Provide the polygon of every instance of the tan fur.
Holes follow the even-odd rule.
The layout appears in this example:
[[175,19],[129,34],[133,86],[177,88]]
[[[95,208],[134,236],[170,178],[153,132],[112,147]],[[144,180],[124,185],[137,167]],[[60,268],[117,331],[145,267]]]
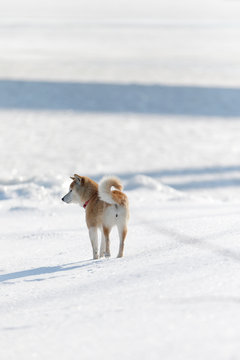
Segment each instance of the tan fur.
[[121,192],[123,189],[122,184],[117,180],[119,179],[114,178],[111,182],[111,186],[115,187],[117,189]]
[[120,191],[114,190],[112,192],[112,197],[115,202],[122,206],[127,207],[128,205],[128,200],[126,195]]
[[[129,217],[128,200],[127,196],[122,191],[122,186],[119,180],[113,177],[106,180],[106,187],[113,201],[111,204],[104,201],[99,198],[98,185],[95,181],[87,177],[84,177],[74,174],[73,180],[70,185],[70,189],[79,199],[79,203],[83,206],[87,201],[86,212],[86,222],[88,227],[92,245],[93,247],[93,255],[94,259],[98,258],[97,231],[99,228],[102,232],[102,241],[106,243],[101,245],[100,256],[110,256],[110,243],[109,236],[111,229],[115,224],[118,228],[120,243],[118,257],[123,257],[124,244],[127,232],[127,222]],[[119,190],[110,191],[112,186]],[[64,199],[68,194],[61,200],[65,201]]]

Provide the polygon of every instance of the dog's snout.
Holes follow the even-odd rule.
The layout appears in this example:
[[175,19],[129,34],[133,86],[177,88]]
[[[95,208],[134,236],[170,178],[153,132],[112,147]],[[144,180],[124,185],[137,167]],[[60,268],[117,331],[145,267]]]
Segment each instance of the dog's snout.
[[60,200],[64,201],[64,197]]

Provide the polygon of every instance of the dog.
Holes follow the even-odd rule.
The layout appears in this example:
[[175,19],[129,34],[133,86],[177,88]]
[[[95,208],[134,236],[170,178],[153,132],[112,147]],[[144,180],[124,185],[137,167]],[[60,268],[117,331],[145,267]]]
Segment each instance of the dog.
[[[75,174],[73,177],[69,177],[73,180],[70,185],[69,192],[61,199],[67,203],[76,203],[81,205],[86,211],[86,222],[88,229],[93,252],[93,259],[97,259],[100,257],[110,257],[110,243],[109,236],[113,226],[117,226],[120,242],[118,256],[120,259],[123,255],[125,239],[127,234],[127,223],[129,219],[129,206],[128,199],[125,193],[122,192],[123,187],[119,179],[113,176],[103,177],[99,184],[87,177]],[[100,252],[98,255],[98,228],[101,232],[101,241]],[[117,190],[111,190],[112,186]]]

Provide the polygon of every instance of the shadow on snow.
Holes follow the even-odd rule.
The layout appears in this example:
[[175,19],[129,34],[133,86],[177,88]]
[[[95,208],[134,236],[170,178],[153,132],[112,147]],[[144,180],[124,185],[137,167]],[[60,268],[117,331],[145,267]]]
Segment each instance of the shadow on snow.
[[[57,266],[43,267],[36,268],[28,270],[26,270],[10,273],[0,275],[0,283],[6,281],[29,277],[42,275],[68,271],[85,267],[93,265],[93,263],[98,263],[102,260],[95,261],[91,260],[87,261],[85,261],[81,263],[71,264],[66,264]],[[41,281],[37,278],[35,279],[31,281]]]
[[189,86],[181,86],[157,84],[135,84],[80,82],[64,82],[9,80],[0,80],[0,109],[11,109],[65,111],[85,112],[154,114],[166,115],[234,117],[240,117],[240,111],[239,102],[240,94],[240,89],[236,88],[207,87]]

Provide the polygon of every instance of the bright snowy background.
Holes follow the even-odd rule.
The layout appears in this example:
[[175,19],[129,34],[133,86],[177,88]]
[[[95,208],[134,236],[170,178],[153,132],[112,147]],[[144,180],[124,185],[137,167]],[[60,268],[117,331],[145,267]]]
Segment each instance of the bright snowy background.
[[[56,360],[103,359],[176,360],[211,359],[237,360],[240,355],[240,69],[240,1],[226,0],[120,0],[116,1],[98,0],[10,0],[1,4],[0,23],[0,214],[1,218],[0,267],[0,360],[52,359]],[[116,231],[112,235],[112,258],[92,262],[90,244],[84,219],[84,209],[61,203],[61,198],[67,191],[70,181],[69,176],[76,172],[99,180],[103,174],[116,174],[122,179],[131,204],[131,217],[124,259],[116,259],[118,241]]]

